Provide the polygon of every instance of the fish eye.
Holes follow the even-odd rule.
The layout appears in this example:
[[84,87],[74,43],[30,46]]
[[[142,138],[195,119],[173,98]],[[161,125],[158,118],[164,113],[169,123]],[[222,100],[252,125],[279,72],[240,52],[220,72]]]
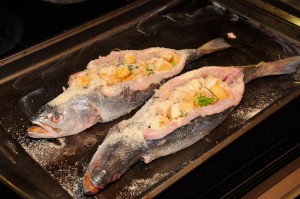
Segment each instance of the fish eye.
[[54,112],[51,117],[51,121],[55,123],[60,123],[63,119],[64,118],[62,114],[58,112]]

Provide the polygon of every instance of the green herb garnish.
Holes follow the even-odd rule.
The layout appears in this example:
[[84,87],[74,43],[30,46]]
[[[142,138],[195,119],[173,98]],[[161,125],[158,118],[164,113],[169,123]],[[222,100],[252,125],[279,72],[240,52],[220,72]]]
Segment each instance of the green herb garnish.
[[135,68],[134,67],[133,65],[129,65],[128,67],[129,71],[131,71]]
[[200,95],[199,97],[198,95],[198,103],[200,107],[207,106],[214,103],[214,98],[211,98],[204,95]]
[[148,67],[146,68],[147,74],[148,75],[154,74],[154,73],[153,69],[152,69]]
[[171,63],[173,67],[177,64],[173,59],[171,62]]

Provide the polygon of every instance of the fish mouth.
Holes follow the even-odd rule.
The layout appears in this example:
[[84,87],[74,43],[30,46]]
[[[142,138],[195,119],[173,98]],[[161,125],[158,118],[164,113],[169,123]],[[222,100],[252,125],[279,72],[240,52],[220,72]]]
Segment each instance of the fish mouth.
[[83,186],[83,190],[86,195],[91,195],[96,194],[100,190],[104,188],[104,186],[95,186],[92,179],[91,178],[90,173],[88,172],[86,172],[84,176]]
[[55,128],[50,126],[46,124],[43,124],[39,122],[34,121],[33,123],[37,125],[28,128],[28,136],[35,138],[55,138],[57,134],[56,132],[60,131],[60,129],[59,128]]

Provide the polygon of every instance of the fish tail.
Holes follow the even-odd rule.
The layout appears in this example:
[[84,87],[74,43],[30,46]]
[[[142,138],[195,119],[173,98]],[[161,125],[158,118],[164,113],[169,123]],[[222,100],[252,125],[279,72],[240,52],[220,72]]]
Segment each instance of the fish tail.
[[258,64],[251,67],[247,67],[243,69],[245,74],[245,83],[246,83],[254,79],[259,78],[265,76],[277,75],[281,75],[294,73],[298,70],[297,69],[300,64],[300,56],[296,56],[288,58],[272,62],[262,62]]
[[297,71],[297,68],[300,64],[300,56],[296,56],[292,57],[280,60],[273,62],[269,62],[263,63],[263,66],[261,67],[265,68],[263,75],[265,76],[270,75],[280,75],[293,73]]
[[195,60],[203,56],[214,52],[223,50],[227,48],[232,47],[222,38],[216,38],[218,39],[214,39],[204,44],[198,48],[196,49],[186,49],[182,51],[186,51],[188,53],[187,62],[190,62]]
[[197,49],[199,51],[203,53],[203,54],[207,54],[218,51],[231,47],[231,45],[226,42],[223,38],[217,38],[215,39],[214,39],[204,44]]

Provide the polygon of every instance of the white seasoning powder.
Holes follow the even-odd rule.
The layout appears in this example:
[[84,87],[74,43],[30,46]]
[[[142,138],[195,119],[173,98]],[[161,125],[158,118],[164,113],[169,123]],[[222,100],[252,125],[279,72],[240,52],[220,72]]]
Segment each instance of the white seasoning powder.
[[134,179],[129,185],[122,189],[117,197],[117,199],[121,199],[126,198],[128,199],[137,197],[139,195],[164,178],[167,174],[165,173],[162,174],[158,173],[151,178],[143,179]]

